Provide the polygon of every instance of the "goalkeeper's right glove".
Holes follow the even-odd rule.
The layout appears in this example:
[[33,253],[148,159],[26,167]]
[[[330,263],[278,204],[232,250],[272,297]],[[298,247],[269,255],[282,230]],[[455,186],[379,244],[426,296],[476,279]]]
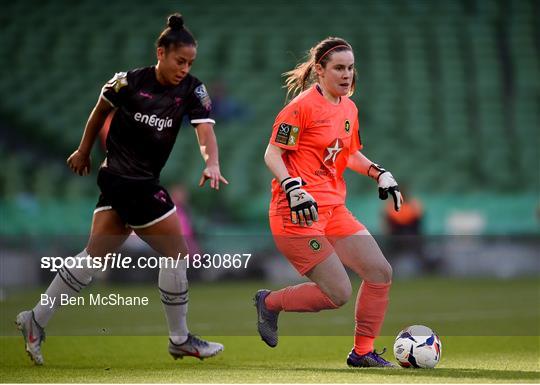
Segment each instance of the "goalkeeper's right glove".
[[293,224],[297,224],[311,226],[314,221],[318,221],[318,206],[312,195],[301,187],[305,184],[300,177],[293,178],[291,177],[287,177],[281,183],[281,187],[286,194],[291,213],[291,220]]
[[371,177],[377,181],[379,189],[379,198],[382,200],[386,200],[389,194],[393,197],[394,203],[394,207],[395,211],[399,211],[401,207],[403,202],[403,198],[400,192],[399,187],[396,181],[391,173],[375,163],[374,163],[369,166],[367,175]]

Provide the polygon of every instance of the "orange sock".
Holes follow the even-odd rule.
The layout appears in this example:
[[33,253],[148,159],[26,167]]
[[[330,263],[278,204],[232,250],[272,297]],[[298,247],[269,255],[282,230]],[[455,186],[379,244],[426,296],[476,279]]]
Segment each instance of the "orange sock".
[[356,353],[360,355],[366,354],[374,350],[374,343],[375,337],[363,336],[355,336],[354,343],[354,348]]
[[355,327],[354,348],[357,354],[363,355],[373,350],[373,345],[375,338],[379,335],[383,322],[389,300],[389,292],[391,283],[372,283],[364,281],[361,286],[357,298],[355,316]]
[[307,312],[317,312],[321,310],[338,308],[322,290],[314,283],[309,282],[287,287],[280,290],[271,292],[265,299],[265,303],[268,309],[272,311]]

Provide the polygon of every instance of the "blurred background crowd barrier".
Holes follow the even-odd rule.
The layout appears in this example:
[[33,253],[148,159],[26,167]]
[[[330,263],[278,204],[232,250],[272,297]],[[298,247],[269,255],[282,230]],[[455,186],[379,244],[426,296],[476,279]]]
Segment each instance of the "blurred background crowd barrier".
[[[272,266],[256,270],[267,278],[288,267],[273,248],[267,221],[271,174],[264,165],[263,155],[275,116],[285,102],[280,74],[294,67],[314,43],[328,36],[342,36],[354,46],[358,79],[353,101],[357,102],[365,155],[389,169],[407,189],[406,199],[414,197],[419,204],[404,221],[404,234],[392,227],[371,179],[347,172],[349,209],[377,236],[389,258],[395,261],[403,275],[426,272],[507,276],[539,273],[540,219],[540,4],[533,0],[462,0],[262,1],[230,0],[166,1],[25,0],[2,3],[0,15],[0,93],[0,228],[2,272],[0,287],[39,282],[39,265],[24,262],[51,252],[72,256],[84,246],[97,196],[96,168],[105,155],[98,144],[94,147],[92,176],[83,178],[71,174],[64,161],[78,145],[86,120],[98,97],[102,85],[117,72],[155,64],[155,40],[170,13],[180,11],[199,42],[198,57],[191,72],[206,83],[215,106],[222,172],[231,183],[218,192],[198,189],[197,182],[203,167],[192,128],[187,123],[181,130],[175,148],[162,175],[162,183],[169,188],[181,187],[184,210],[200,248],[216,249],[225,238],[259,252],[259,264]],[[413,239],[408,246],[394,242],[398,236]]]

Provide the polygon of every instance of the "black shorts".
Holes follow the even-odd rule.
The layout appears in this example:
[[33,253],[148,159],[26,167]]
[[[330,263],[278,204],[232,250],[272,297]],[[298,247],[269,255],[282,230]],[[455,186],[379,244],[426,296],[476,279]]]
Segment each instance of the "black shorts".
[[150,226],[164,219],[176,211],[175,205],[165,188],[160,185],[157,180],[140,180],[127,178],[117,175],[111,173],[102,168],[98,174],[97,182],[101,192],[94,213],[105,210],[113,209],[117,212],[124,223],[133,228],[142,228]]

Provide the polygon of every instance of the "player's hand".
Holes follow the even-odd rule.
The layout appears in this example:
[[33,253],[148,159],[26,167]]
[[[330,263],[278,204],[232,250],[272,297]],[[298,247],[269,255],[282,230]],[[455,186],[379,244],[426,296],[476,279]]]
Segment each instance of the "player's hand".
[[81,176],[85,176],[90,173],[91,165],[91,159],[89,155],[82,153],[78,148],[70,155],[66,162],[69,168],[75,173]]
[[199,183],[200,188],[205,184],[207,180],[210,180],[210,187],[219,191],[220,183],[221,182],[228,184],[230,183],[221,175],[219,166],[215,165],[206,167],[203,171]]
[[400,192],[399,187],[396,181],[391,173],[380,166],[374,163],[369,167],[368,171],[368,175],[377,181],[379,189],[379,198],[382,200],[386,200],[389,194],[392,195],[394,202],[394,207],[395,211],[399,211],[403,202],[403,198]]
[[312,195],[301,187],[305,184],[300,177],[293,178],[289,177],[281,182],[282,189],[286,194],[289,206],[291,210],[291,220],[293,224],[298,224],[301,226],[311,226],[314,221],[318,221],[318,206]]
[[379,192],[379,198],[385,201],[388,197],[388,194],[392,195],[394,202],[394,207],[395,211],[399,211],[403,202],[403,198],[400,192],[399,187],[393,176],[390,172],[386,171],[380,175],[378,180]]

